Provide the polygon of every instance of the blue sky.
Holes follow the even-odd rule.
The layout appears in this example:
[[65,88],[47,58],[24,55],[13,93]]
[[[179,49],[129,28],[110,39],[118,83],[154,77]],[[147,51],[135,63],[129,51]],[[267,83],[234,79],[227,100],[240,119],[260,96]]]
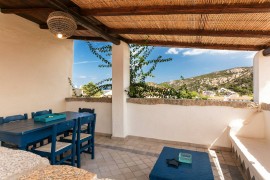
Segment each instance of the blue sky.
[[[253,57],[256,52],[248,51],[239,51],[217,50],[196,49],[188,48],[187,49],[181,48],[156,47],[149,59],[155,58],[160,55],[166,58],[170,57],[174,60],[165,63],[159,64],[154,72],[155,77],[147,79],[148,82],[155,82],[159,83],[172,80],[179,79],[181,75],[186,78],[192,77],[216,71],[228,69],[236,67],[248,67],[252,66],[253,60],[252,62]],[[90,51],[85,41],[80,41],[76,40],[74,43],[74,56],[73,77],[73,81],[76,86],[79,87],[91,81],[96,83],[106,78],[111,77],[111,69],[107,68],[99,68],[98,65],[101,64],[99,59],[94,56]],[[104,45],[104,43],[95,43],[95,45],[100,46]]]

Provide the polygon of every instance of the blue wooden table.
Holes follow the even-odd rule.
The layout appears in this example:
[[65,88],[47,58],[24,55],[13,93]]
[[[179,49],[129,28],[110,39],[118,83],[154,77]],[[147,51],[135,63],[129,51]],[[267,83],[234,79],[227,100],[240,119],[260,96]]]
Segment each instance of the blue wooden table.
[[[204,152],[200,152],[181,149],[172,148],[168,147],[164,147],[160,155],[149,176],[150,180],[214,180],[214,179],[210,162],[208,154]],[[178,168],[170,167],[166,164],[166,159],[178,158],[179,152],[188,153],[192,155],[192,164],[181,163],[181,164]]]
[[65,121],[71,121],[79,118],[80,117],[90,117],[94,120],[96,116],[94,115],[96,114],[84,113],[72,112],[66,111],[68,112],[61,112],[65,114],[66,114],[66,118],[46,123],[42,122],[36,122],[32,119],[17,121],[0,125],[0,141],[9,142],[18,145],[19,149],[25,150],[28,144],[30,144],[48,137],[51,133],[50,129],[52,125]]

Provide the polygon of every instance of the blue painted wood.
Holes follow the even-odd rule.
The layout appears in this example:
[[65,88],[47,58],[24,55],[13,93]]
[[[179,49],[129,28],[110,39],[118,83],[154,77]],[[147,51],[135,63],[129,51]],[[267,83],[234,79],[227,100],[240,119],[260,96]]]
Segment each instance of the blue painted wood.
[[[81,162],[80,155],[83,151],[84,152],[91,154],[91,158],[94,159],[95,149],[95,130],[96,118],[96,114],[84,113],[81,114],[88,114],[93,116],[95,118],[91,118],[91,116],[81,117],[78,120],[78,129],[76,141],[76,154],[77,160],[76,158],[77,167],[80,168],[81,166]],[[85,133],[92,135],[88,137],[87,138],[81,139],[81,137],[82,129],[81,131],[82,125],[87,125],[87,132],[82,132]],[[60,139],[64,142],[70,142],[70,140],[66,139]],[[81,133],[78,133],[79,132]]]
[[64,121],[71,121],[80,117],[85,117],[87,116],[94,120],[95,116],[93,114],[85,113],[71,112],[67,111],[69,112],[62,112],[66,114],[66,119],[63,119],[46,123],[40,122],[36,122],[32,119],[30,119],[22,121],[18,121],[11,123],[5,123],[1,125],[0,126],[0,141],[10,142],[17,145],[20,149],[24,149],[25,150],[27,145],[46,138],[50,136],[52,132],[48,131],[48,127],[49,128],[55,124],[57,124]]
[[[150,174],[149,177],[150,180],[178,180],[182,179],[195,180],[214,180],[214,179],[210,162],[208,154],[204,152],[199,152],[181,149],[172,148],[168,147],[164,147],[161,153]],[[177,168],[173,167],[169,167],[166,162],[166,159],[178,158],[180,152],[187,153],[191,154],[193,159],[192,164],[181,163],[179,167]]]
[[[28,119],[28,115],[26,113],[22,115],[16,115],[8,116],[4,118],[1,119],[2,123],[0,123],[0,124],[13,122],[15,121],[26,120]],[[5,147],[14,149],[18,148],[17,145],[3,141],[1,144],[4,148]]]
[[4,118],[2,117],[0,117],[0,125],[4,123]]
[[46,110],[34,112],[31,113],[32,119],[36,116],[39,116],[48,114],[52,114],[52,110],[50,109],[48,110]]
[[[82,113],[86,112],[84,113],[95,113],[95,109],[87,108],[79,108],[78,112]],[[81,132],[86,133],[87,133],[87,130],[81,130]]]
[[[45,152],[38,149],[32,149],[32,152],[44,157],[48,157],[50,159],[51,165],[59,165],[65,163],[66,165],[66,163],[69,159],[71,163],[70,165],[74,166],[75,162],[74,160],[75,156],[75,143],[77,128],[77,119],[75,119],[71,121],[64,121],[57,124],[55,124],[48,129],[48,131],[50,131],[52,135],[51,136],[52,141],[51,144],[51,151],[49,152]],[[56,151],[57,135],[62,133],[71,129],[73,134],[72,137],[72,141],[71,141],[69,146],[66,146],[66,147]],[[59,156],[61,157],[60,160],[57,160],[56,157]],[[65,152],[65,157],[64,155]]]
[[95,113],[95,109],[83,108],[79,108],[78,112],[82,113],[82,112]]
[[8,116],[3,119],[3,123],[8,123],[14,121],[23,120],[27,120],[28,119],[28,115],[26,113],[23,115],[18,115]]

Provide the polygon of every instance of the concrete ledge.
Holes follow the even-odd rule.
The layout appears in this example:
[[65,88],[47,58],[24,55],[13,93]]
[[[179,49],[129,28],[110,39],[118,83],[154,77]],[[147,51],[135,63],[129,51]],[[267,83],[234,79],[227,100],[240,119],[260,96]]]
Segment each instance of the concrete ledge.
[[261,109],[266,111],[270,111],[270,104],[262,103],[261,105]]
[[112,137],[112,134],[104,133],[99,132],[95,132],[95,136],[106,137]]
[[78,101],[91,102],[107,103],[112,103],[112,98],[102,98],[86,97],[68,97],[70,98],[65,98],[65,101],[68,102],[74,102]]
[[128,98],[127,101],[128,103],[143,104],[147,105],[166,104],[172,105],[191,106],[225,106],[237,108],[247,108],[249,103],[250,102],[234,102],[222,101],[204,100],[199,100],[181,99],[167,99],[149,98]]
[[[231,152],[233,150],[230,148],[226,147],[214,146],[206,145],[191,143],[176,141],[164,140],[152,138],[143,137],[139,136],[128,135],[128,136],[124,138],[125,137],[116,137],[107,135],[106,137],[110,137],[113,140],[123,141],[127,141],[131,139],[136,139],[151,142],[155,142],[164,144],[169,145],[178,145],[191,147],[198,148],[209,149],[221,151]],[[95,134],[99,136],[105,136],[98,133]]]

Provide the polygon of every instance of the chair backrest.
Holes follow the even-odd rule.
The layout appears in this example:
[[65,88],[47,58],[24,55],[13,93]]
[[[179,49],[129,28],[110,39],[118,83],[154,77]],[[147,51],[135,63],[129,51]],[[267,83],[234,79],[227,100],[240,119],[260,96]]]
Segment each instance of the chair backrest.
[[8,116],[4,118],[3,119],[3,123],[7,123],[13,121],[23,120],[27,120],[28,119],[28,115],[26,113],[22,115],[18,115]]
[[79,113],[86,112],[91,113],[95,113],[95,109],[85,108],[79,108]]
[[3,124],[5,122],[3,120],[5,119],[2,117],[0,117],[0,124]]
[[62,133],[72,129],[72,144],[75,145],[76,138],[77,126],[77,121],[76,119],[71,121],[66,121],[53,125],[52,130],[52,141],[51,152],[55,152],[57,136],[60,133]]
[[34,112],[31,113],[32,117],[33,118],[37,116],[45,115],[48,114],[52,114],[52,110],[50,109],[48,110],[46,110]]
[[[94,135],[95,131],[96,117],[95,119],[96,114],[92,114],[94,115],[94,118],[88,117],[80,117],[78,123],[78,131],[80,132],[84,132],[85,133]],[[86,131],[82,131],[81,129],[83,124],[84,125],[87,124],[87,128]],[[81,133],[77,133],[79,134]]]

